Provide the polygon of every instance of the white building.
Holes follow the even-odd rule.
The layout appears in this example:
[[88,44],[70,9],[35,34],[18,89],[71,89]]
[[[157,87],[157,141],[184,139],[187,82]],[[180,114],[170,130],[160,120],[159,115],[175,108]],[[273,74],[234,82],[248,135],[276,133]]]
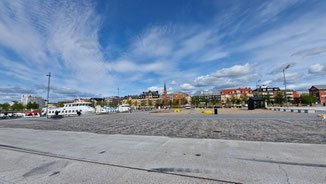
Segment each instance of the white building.
[[21,98],[21,102],[23,105],[27,105],[29,102],[34,103],[34,102],[39,105],[40,109],[41,108],[44,106],[45,102],[45,101],[42,97],[27,95],[22,95]]

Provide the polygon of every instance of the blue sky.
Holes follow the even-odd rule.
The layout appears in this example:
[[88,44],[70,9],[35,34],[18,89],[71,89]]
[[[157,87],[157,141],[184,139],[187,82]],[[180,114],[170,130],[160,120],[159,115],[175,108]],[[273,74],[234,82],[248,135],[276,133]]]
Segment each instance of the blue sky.
[[31,94],[45,97],[47,81],[46,74],[51,71],[51,101],[80,97],[100,97],[117,95],[117,88],[120,88],[120,95],[138,94],[146,90],[162,90],[165,81],[170,91],[184,91],[190,93],[203,89],[216,89],[246,87],[255,88],[257,80],[261,80],[260,84],[283,87],[282,68],[287,65],[292,65],[286,72],[288,86],[293,89],[307,89],[314,84],[326,84],[326,1],[306,0],[274,0],[269,1],[251,0],[211,1],[183,0],[173,0],[155,1],[151,0],[79,1],[19,1],[5,0],[0,2],[0,102],[19,100],[22,94]]

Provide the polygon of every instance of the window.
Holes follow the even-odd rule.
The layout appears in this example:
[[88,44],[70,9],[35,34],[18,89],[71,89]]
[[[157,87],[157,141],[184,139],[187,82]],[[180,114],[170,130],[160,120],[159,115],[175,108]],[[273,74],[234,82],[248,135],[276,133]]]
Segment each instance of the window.
[[70,113],[71,111],[72,110],[67,111]]

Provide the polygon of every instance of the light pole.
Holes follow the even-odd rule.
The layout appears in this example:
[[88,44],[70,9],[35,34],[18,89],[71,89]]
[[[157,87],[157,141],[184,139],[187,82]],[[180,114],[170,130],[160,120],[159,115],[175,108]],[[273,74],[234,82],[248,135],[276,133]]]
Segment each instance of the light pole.
[[287,91],[286,84],[285,70],[287,70],[290,66],[291,65],[287,65],[283,70],[284,83],[285,89],[285,98],[287,106],[288,107]]
[[48,119],[48,113],[49,99],[50,84],[50,80],[51,74],[49,71],[49,74],[45,75],[48,77],[48,83],[47,96],[47,100],[46,115]]
[[119,88],[117,88],[118,92],[118,105],[120,105],[120,99],[119,92]]
[[258,80],[256,83],[256,89],[258,89],[258,85],[260,81],[261,83],[261,80]]

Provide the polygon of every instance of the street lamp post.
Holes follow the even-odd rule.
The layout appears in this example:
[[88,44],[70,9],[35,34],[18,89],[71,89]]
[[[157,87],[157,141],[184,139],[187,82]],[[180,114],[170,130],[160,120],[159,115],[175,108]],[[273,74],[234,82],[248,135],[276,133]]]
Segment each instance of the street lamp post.
[[260,81],[261,83],[261,80],[258,80],[256,83],[256,89],[258,89],[258,85]]
[[49,74],[45,75],[48,77],[48,81],[47,96],[47,100],[46,115],[48,119],[48,113],[49,99],[50,84],[50,80],[51,74],[49,71]]
[[287,106],[288,109],[289,103],[288,105],[287,91],[286,83],[285,70],[287,70],[290,66],[291,65],[287,65],[283,70],[284,83],[285,89],[285,98]]
[[119,88],[117,88],[118,92],[118,105],[120,105],[120,99],[119,92]]

